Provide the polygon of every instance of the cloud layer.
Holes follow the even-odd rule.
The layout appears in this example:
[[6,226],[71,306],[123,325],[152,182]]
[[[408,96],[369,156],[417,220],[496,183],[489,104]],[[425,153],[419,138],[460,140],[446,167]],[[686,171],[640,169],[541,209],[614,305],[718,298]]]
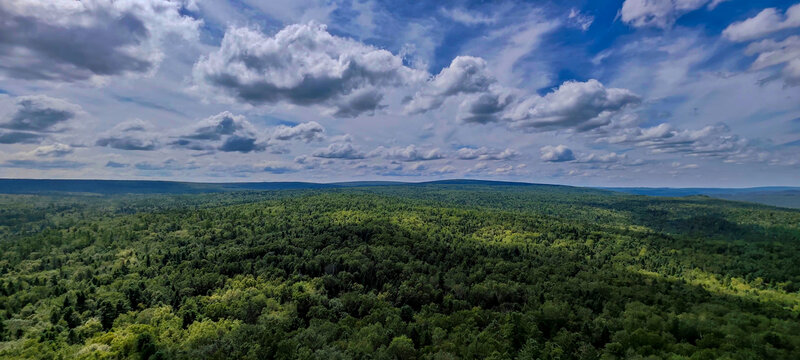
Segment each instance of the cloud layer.
[[16,0],[0,2],[0,71],[9,77],[32,80],[75,81],[115,75],[148,73],[155,69],[163,57],[161,47],[169,35],[177,35],[187,39],[196,38],[198,27],[201,22],[181,14],[181,2],[165,0],[125,1],[98,0],[94,1],[66,1]]

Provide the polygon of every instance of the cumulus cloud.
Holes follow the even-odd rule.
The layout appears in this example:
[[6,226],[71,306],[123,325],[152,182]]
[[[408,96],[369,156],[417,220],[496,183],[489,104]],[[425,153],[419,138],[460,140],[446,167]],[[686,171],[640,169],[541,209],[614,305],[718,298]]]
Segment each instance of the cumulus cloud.
[[324,25],[309,23],[288,26],[271,37],[251,28],[231,28],[226,31],[220,48],[196,62],[193,72],[195,82],[201,86],[223,92],[238,101],[254,105],[271,104],[282,102],[298,105],[322,105],[332,109],[331,113],[336,116],[352,117],[379,109],[381,95],[362,92],[365,88],[380,92],[382,88],[402,85],[423,79],[424,73],[404,66],[400,57],[389,52],[349,39],[331,35]]
[[344,142],[342,143],[332,143],[326,148],[320,149],[311,154],[315,157],[333,159],[362,159],[366,157],[366,154],[348,142]]
[[224,152],[237,152],[246,153],[254,151],[259,151],[264,149],[264,144],[256,144],[257,138],[251,137],[234,135],[226,138],[224,142],[217,149]]
[[248,131],[252,131],[252,126],[240,115],[238,116],[226,111],[207,118],[203,120],[188,134],[181,136],[182,138],[194,140],[221,140],[223,137],[233,135],[238,131],[243,130]]
[[757,39],[775,32],[796,27],[800,27],[800,3],[789,7],[783,15],[775,8],[768,8],[763,10],[753,17],[747,19],[742,21],[732,23],[727,28],[723,30],[723,36],[732,41],[739,42]]
[[563,162],[575,160],[575,157],[571,149],[570,149],[564,145],[551,146],[550,145],[540,148],[541,154],[540,158],[544,161],[551,162]]
[[649,27],[668,28],[672,26],[679,17],[685,14],[698,9],[708,4],[708,9],[713,9],[720,3],[726,0],[625,0],[619,14],[623,22],[635,27]]
[[456,158],[464,160],[474,160],[476,159],[481,161],[492,160],[506,160],[511,159],[519,155],[518,151],[508,148],[501,151],[490,149],[486,147],[475,148],[464,147],[456,151]]
[[486,124],[492,122],[498,122],[504,119],[505,114],[508,108],[513,104],[516,99],[512,93],[503,89],[492,89],[491,91],[468,97],[460,104],[458,115],[458,121],[465,123],[473,123]]
[[263,151],[267,146],[261,139],[255,127],[241,115],[235,115],[227,111],[222,112],[202,120],[185,134],[180,135],[169,144],[177,148],[183,148],[191,150],[208,151],[238,152],[245,153],[256,151]]
[[371,152],[372,154],[382,156],[388,159],[401,161],[405,162],[422,161],[441,159],[445,157],[437,147],[429,150],[423,150],[419,149],[413,144],[406,147],[394,147],[390,148],[380,147]]
[[457,56],[448,67],[442,69],[439,74],[430,80],[425,87],[416,93],[405,106],[405,112],[409,114],[419,114],[440,107],[448,97],[466,93],[479,93],[488,91],[489,87],[497,81],[488,71],[486,62],[481,58],[469,56]]
[[573,81],[565,81],[554,91],[544,96],[533,94],[525,94],[520,90],[501,86],[488,70],[484,59],[468,56],[459,56],[447,67],[432,79],[407,102],[404,109],[407,114],[417,114],[441,107],[448,98],[458,96],[462,98],[458,111],[457,118],[460,122],[484,124],[496,122],[505,122],[513,128],[545,131],[563,129],[585,131],[609,124],[612,118],[618,115],[626,108],[641,103],[641,98],[630,90],[618,88],[607,88],[597,80],[591,79],[585,82]]
[[59,125],[74,118],[83,111],[80,106],[68,102],[64,100],[42,95],[32,95],[16,97],[14,109],[10,114],[6,115],[4,121],[0,122],[0,128],[21,131],[44,132],[50,132],[59,131]]
[[569,81],[563,83],[559,88],[543,97],[533,97],[524,101],[516,107],[511,116],[512,127],[527,129],[539,129],[548,130],[568,128],[583,131],[609,124],[611,117],[617,114],[628,106],[639,104],[642,100],[639,96],[626,89],[616,88],[607,88],[597,80],[592,79],[585,82]]
[[314,169],[318,169],[323,166],[330,165],[336,163],[336,160],[332,158],[322,158],[306,155],[301,155],[294,158],[294,162],[299,169],[305,169],[309,170]]
[[334,106],[325,113],[335,117],[346,118],[353,118],[363,114],[374,115],[376,110],[386,108],[386,106],[380,104],[384,96],[379,90],[374,87],[369,87],[344,97],[339,101],[335,102]]
[[187,39],[195,39],[201,22],[181,13],[181,2],[165,0],[125,1],[99,0],[93,1],[41,0],[0,1],[0,71],[9,77],[25,79],[62,81],[76,81],[113,75],[147,73],[155,69],[163,57],[161,49],[168,36],[177,35]]
[[121,150],[150,151],[157,149],[159,146],[159,142],[157,136],[153,134],[153,128],[151,124],[139,119],[121,122],[109,131],[103,134],[95,141],[95,146],[108,147]]
[[294,126],[288,126],[282,125],[277,127],[272,133],[272,138],[283,141],[295,140],[301,140],[307,143],[313,141],[323,140],[325,137],[325,130],[323,126],[314,121],[298,124]]

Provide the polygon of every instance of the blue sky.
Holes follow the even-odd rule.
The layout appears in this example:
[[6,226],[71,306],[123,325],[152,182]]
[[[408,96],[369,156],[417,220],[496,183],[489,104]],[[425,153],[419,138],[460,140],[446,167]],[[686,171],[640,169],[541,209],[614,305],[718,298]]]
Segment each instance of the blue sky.
[[0,178],[39,178],[163,179],[197,181],[308,181],[391,180],[418,181],[447,178],[472,178],[596,186],[736,187],[770,185],[800,185],[800,3],[789,1],[690,0],[426,2],[296,0],[289,2],[195,0],[54,1],[20,0],[0,3],[0,113]]

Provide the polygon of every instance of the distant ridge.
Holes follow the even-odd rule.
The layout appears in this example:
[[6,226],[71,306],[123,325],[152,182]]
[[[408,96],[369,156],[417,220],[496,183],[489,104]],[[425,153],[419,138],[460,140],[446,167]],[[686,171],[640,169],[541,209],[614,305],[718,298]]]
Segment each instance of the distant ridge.
[[439,180],[417,183],[418,184],[433,184],[456,185],[493,185],[516,186],[562,186],[564,185],[541,184],[521,182],[499,181],[484,180],[468,179],[448,179],[446,180]]
[[704,195],[727,200],[752,202],[776,206],[800,208],[800,187],[773,186],[769,187],[737,188],[678,188],[616,187],[594,188],[520,182],[465,179],[453,179],[419,182],[379,181],[363,181],[324,183],[302,182],[252,182],[208,183],[150,180],[92,180],[70,179],[0,179],[0,194],[45,194],[78,193],[108,195],[121,194],[190,194],[224,192],[230,191],[349,188],[356,187],[455,185],[471,186],[540,187],[571,189],[570,191],[583,191],[602,190],[612,192],[640,195],[670,197],[678,197]]
[[0,179],[0,193],[13,194],[69,193],[122,194],[165,194],[172,193],[176,194],[217,192],[243,190],[268,190],[330,188],[338,186],[331,184],[323,184],[303,182],[283,182],[201,183],[145,180],[98,180],[46,179]]
[[671,188],[661,187],[657,188],[641,187],[606,187],[600,188],[607,190],[639,195],[674,197],[679,196],[704,195],[725,194],[734,194],[758,192],[793,191],[800,191],[800,187],[774,186],[766,187],[734,188]]
[[568,187],[570,186],[527,183],[523,182],[498,181],[465,179],[454,179],[418,182],[380,181],[363,181],[324,183],[302,182],[250,182],[210,183],[148,180],[94,180],[72,179],[0,179],[0,193],[17,194],[60,193],[62,192],[73,193],[119,194],[129,193],[133,194],[184,193],[200,193],[245,190],[319,189],[328,188],[385,186],[410,185],[474,185],[497,186],[557,186]]
[[735,188],[647,188],[643,187],[627,188],[601,188],[607,190],[630,194],[639,195],[669,197],[678,197],[703,195],[726,200],[750,202],[781,207],[796,208],[800,208],[800,187],[772,186],[767,187]]

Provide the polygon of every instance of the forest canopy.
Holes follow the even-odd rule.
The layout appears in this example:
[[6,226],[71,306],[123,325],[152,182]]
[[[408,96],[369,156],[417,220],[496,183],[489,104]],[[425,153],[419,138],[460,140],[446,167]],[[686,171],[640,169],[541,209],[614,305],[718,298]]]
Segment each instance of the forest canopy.
[[610,359],[627,358],[716,359],[800,359],[800,211],[702,197],[658,198],[571,187],[432,184],[423,186],[389,186],[168,195],[0,195],[0,359],[458,359]]

